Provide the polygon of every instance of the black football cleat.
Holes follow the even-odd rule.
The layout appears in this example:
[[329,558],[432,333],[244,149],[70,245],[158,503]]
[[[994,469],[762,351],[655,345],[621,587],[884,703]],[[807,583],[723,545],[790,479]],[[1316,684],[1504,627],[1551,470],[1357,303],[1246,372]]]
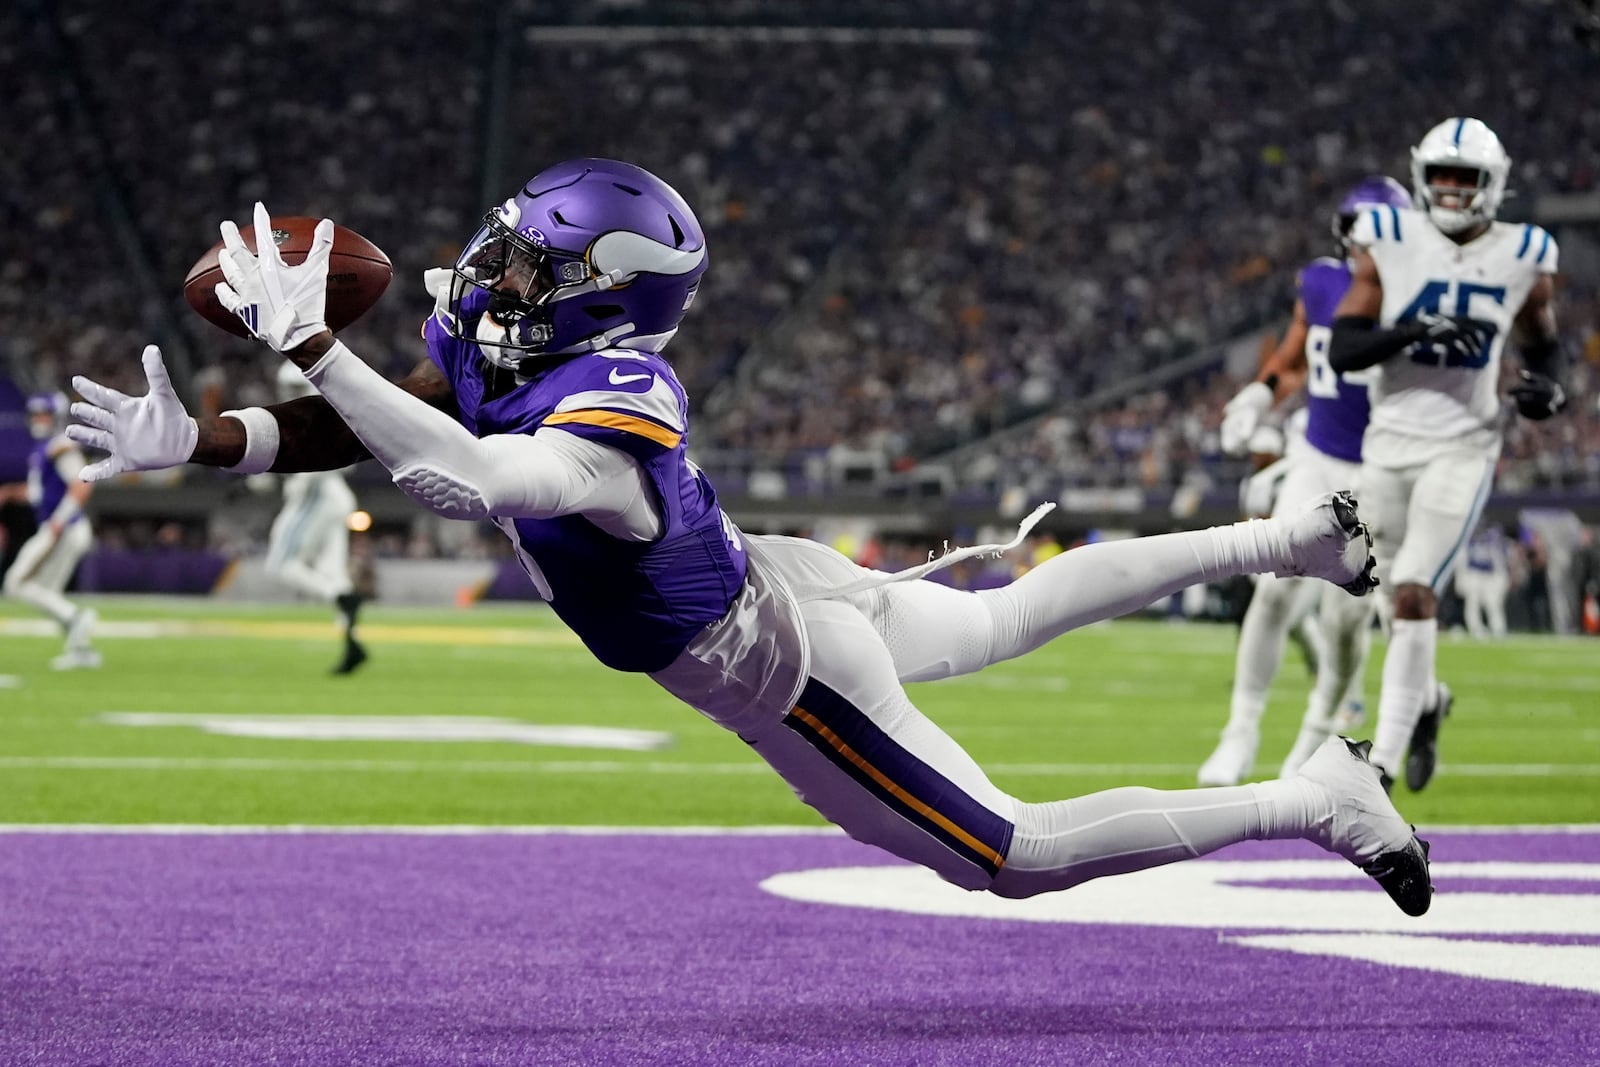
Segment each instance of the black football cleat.
[[1433,892],[1429,867],[1431,847],[1429,842],[1414,835],[1408,844],[1400,850],[1383,854],[1362,867],[1388,894],[1405,914],[1415,917],[1425,914],[1429,909]]
[[1414,728],[1409,744],[1406,763],[1405,776],[1407,787],[1414,792],[1420,791],[1428,785],[1436,771],[1437,761],[1437,739],[1442,722],[1450,713],[1453,702],[1453,695],[1448,685],[1440,681],[1437,686],[1437,694],[1434,704],[1422,714]]
[[344,655],[340,662],[330,672],[335,675],[347,675],[353,672],[368,659],[368,654],[361,644],[352,639],[347,639]]
[[1419,916],[1428,911],[1433,891],[1429,874],[1429,844],[1416,837],[1414,827],[1401,817],[1381,784],[1381,771],[1369,761],[1370,741],[1355,742],[1336,735],[1326,740],[1300,768],[1300,776],[1324,787],[1333,802],[1333,816],[1309,828],[1306,837],[1347,859],[1379,883],[1406,915]]

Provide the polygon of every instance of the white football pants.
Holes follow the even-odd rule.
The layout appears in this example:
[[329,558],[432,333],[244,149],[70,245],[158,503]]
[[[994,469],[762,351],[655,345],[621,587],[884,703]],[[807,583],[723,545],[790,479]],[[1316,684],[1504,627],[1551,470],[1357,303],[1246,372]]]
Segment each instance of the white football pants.
[[65,628],[78,609],[62,594],[75,570],[92,545],[93,537],[88,521],[81,519],[66,526],[59,537],[54,536],[47,525],[43,526],[22,546],[5,576],[4,591],[7,595],[28,603],[49,615]]
[[272,524],[266,561],[267,571],[304,595],[328,603],[353,589],[348,566],[349,539],[348,520],[356,505],[355,497],[341,476],[328,472],[292,475],[285,482],[284,506]]
[[[1362,468],[1358,502],[1370,521],[1379,578],[1392,595],[1404,584],[1419,584],[1437,591],[1478,523],[1492,486],[1498,452],[1463,448],[1449,451],[1412,466],[1388,467],[1367,463]],[[1371,760],[1394,777],[1403,765],[1412,733],[1424,710],[1437,698],[1435,670],[1437,620],[1394,620],[1386,653]]]
[[1301,836],[1333,812],[1325,790],[1300,778],[1234,787],[1173,791],[1126,787],[1049,803],[1024,802],[997,788],[961,746],[916,708],[901,683],[952,677],[1026,653],[1070,629],[1135,610],[1198,582],[1274,566],[1253,545],[1255,533],[1243,525],[1086,546],[1055,557],[1001,589],[966,593],[925,580],[886,585],[842,599],[807,599],[870,574],[827,546],[802,539],[755,537],[761,566],[774,568],[799,600],[808,655],[805,685],[788,716],[740,724],[739,733],[814,808],[855,837],[930,868],[954,884],[1017,898],[1068,887],[1089,879],[1191,858],[1243,840]]

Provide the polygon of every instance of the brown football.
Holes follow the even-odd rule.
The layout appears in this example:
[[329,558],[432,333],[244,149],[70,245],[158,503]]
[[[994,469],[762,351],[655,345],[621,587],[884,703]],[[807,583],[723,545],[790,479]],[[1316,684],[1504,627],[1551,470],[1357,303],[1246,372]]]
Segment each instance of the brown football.
[[[335,333],[359,318],[377,302],[393,278],[393,267],[386,254],[369,240],[337,223],[330,257],[325,322]],[[217,260],[223,247],[220,240],[191,267],[184,281],[184,296],[191,307],[209,322],[232,334],[243,337],[251,336],[241,320],[218,301],[214,287],[225,280]],[[273,239],[288,266],[302,263],[309,250],[317,220],[309,217],[279,217],[272,220]],[[256,249],[254,226],[240,227],[242,240],[253,253]]]

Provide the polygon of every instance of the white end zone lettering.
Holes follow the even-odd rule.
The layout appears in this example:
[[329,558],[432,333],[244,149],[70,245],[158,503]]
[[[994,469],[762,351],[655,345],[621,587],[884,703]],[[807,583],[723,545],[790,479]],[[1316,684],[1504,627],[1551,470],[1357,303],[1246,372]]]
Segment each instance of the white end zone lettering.
[[[1248,947],[1348,958],[1488,979],[1530,983],[1600,993],[1600,945],[1552,945],[1484,939],[1558,935],[1600,938],[1600,863],[1476,862],[1434,863],[1435,883],[1468,880],[1476,889],[1438,894],[1428,915],[1414,919],[1401,914],[1367,877],[1342,860],[1310,860],[1183,863],[1086,883],[1065,891],[1017,901],[961,890],[920,868],[904,866],[854,867],[784,873],[765,880],[761,887],[777,896],[800,901],[937,916],[1029,922],[1186,927],[1244,932],[1272,930],[1274,934],[1227,937],[1226,941]],[[1540,881],[1593,887],[1572,892],[1536,892]],[[1474,941],[1452,940],[1449,935],[1474,935]]]

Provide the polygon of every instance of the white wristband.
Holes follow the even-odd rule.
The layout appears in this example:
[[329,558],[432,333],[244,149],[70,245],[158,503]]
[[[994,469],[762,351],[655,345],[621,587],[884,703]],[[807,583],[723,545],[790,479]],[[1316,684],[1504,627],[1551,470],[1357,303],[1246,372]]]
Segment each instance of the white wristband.
[[245,451],[240,463],[224,469],[241,474],[257,474],[267,472],[276,458],[280,443],[280,433],[277,419],[263,407],[251,407],[244,409],[233,409],[220,413],[226,417],[232,417],[242,422],[246,433]]

